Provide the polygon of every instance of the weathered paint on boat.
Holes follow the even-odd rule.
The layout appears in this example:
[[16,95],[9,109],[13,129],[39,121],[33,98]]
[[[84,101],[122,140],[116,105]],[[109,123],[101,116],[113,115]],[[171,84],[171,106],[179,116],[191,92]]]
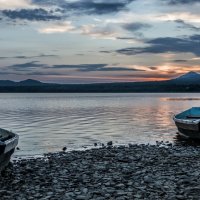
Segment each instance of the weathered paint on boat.
[[11,155],[13,154],[16,146],[17,146],[19,138],[17,134],[11,132],[3,129],[0,129],[0,171],[1,171],[6,167],[10,160]]
[[182,136],[186,138],[189,138],[200,139],[200,107],[192,107],[192,108],[182,112],[176,115],[175,115],[173,119],[177,127],[178,131],[178,133]]

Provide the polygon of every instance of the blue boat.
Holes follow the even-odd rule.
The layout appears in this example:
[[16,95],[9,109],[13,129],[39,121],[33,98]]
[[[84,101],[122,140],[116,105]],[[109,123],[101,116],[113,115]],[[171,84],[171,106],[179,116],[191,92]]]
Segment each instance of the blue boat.
[[182,112],[174,116],[173,119],[178,129],[178,133],[185,138],[187,138],[200,139],[200,107],[192,107],[192,108]]
[[10,160],[11,155],[13,154],[16,146],[17,146],[19,138],[17,134],[11,132],[3,129],[0,129],[0,172],[7,166]]

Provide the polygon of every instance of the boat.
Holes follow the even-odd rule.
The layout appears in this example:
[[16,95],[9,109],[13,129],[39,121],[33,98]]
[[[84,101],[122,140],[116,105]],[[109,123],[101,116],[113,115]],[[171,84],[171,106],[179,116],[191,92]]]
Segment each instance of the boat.
[[9,131],[2,129],[0,129],[0,172],[7,166],[10,160],[11,156],[14,152],[15,148],[16,147],[18,143],[19,137],[18,135]]
[[173,119],[177,127],[179,135],[185,138],[198,139],[200,139],[200,107],[193,107],[189,109],[182,112],[178,114],[174,115]]

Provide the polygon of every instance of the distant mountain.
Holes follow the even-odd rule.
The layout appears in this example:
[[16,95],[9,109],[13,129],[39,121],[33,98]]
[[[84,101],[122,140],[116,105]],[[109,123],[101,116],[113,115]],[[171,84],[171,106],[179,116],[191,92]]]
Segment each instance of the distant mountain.
[[7,87],[16,86],[14,87],[19,86],[41,86],[48,85],[47,83],[43,83],[39,81],[31,79],[29,79],[22,81],[18,82],[7,80],[0,80],[0,86],[6,86],[4,87],[9,86]]
[[192,71],[190,72],[189,72],[181,76],[174,79],[171,79],[171,81],[175,83],[186,84],[200,84],[200,74]]
[[0,80],[0,86],[15,86],[16,82],[8,80]]
[[21,81],[16,83],[16,85],[23,86],[42,86],[47,83],[43,83],[39,81],[31,79],[26,79],[28,80]]

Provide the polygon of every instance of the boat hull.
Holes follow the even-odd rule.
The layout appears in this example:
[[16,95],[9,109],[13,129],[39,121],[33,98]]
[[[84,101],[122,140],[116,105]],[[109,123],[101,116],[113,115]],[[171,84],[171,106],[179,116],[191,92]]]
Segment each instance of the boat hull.
[[14,152],[14,149],[11,150],[6,153],[1,154],[0,157],[0,172],[9,164],[11,156]]
[[200,123],[193,123],[192,121],[178,120],[174,119],[176,125],[178,130],[178,132],[180,136],[185,138],[200,139]]
[[200,139],[200,132],[198,131],[191,131],[186,129],[178,128],[178,134],[182,137],[186,138],[190,139],[188,138],[195,139]]
[[2,138],[5,138],[1,140],[0,141],[0,172],[7,166],[10,160],[11,155],[13,154],[16,146],[17,146],[19,137],[18,136],[18,135],[3,129],[0,129],[0,133]]
[[185,138],[200,139],[200,107],[193,107],[180,113],[175,115],[173,118],[174,121],[177,127],[179,135]]

